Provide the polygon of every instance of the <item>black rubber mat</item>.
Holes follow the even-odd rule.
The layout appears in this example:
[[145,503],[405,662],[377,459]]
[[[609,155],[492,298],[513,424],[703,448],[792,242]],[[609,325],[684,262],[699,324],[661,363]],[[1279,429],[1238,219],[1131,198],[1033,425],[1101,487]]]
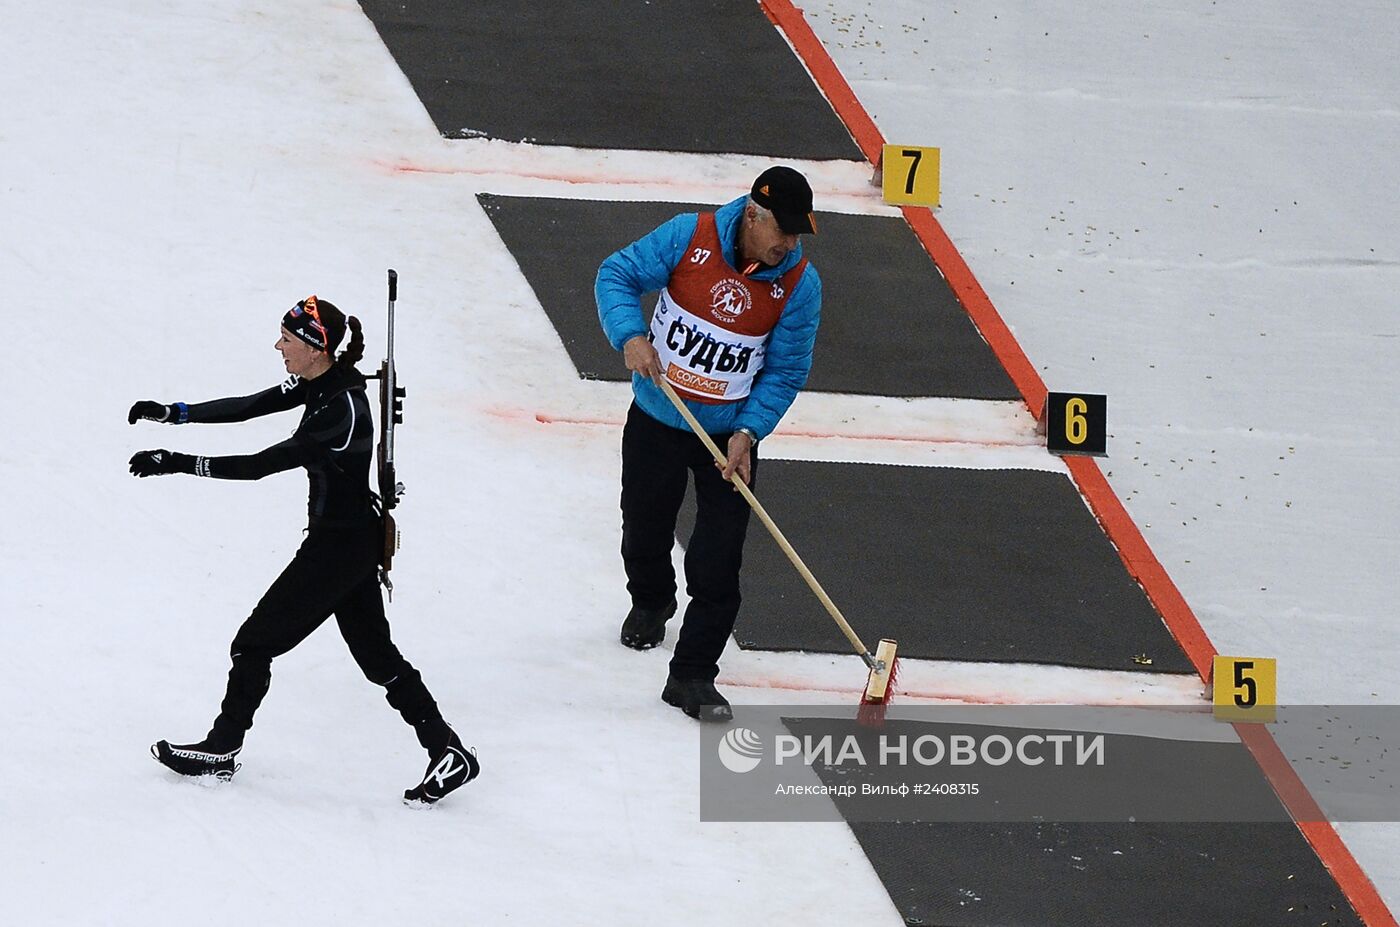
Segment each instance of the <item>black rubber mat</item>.
[[[1020,399],[1016,388],[902,218],[820,213],[819,234],[803,237],[804,252],[820,273],[823,286],[822,320],[808,390],[884,396],[933,396],[1001,400]],[[558,332],[578,372],[585,378],[621,381],[629,378],[620,356],[604,338],[597,317],[593,286],[601,260],[681,212],[715,208],[690,204],[507,197],[481,193],[478,198]],[[648,295],[642,305],[649,316],[656,298]]]
[[1236,927],[1351,927],[1362,923],[1296,826],[1290,823],[1218,824],[1143,823],[1121,824],[938,824],[854,823],[851,828],[907,925],[935,927],[1052,927],[1126,925],[1137,927],[1198,927],[1209,924]]
[[[896,639],[903,656],[964,661],[1019,662],[1147,672],[1192,673],[1192,665],[1136,582],[1066,475],[1026,470],[976,470],[764,459],[755,494],[855,629],[871,648],[882,636]],[[742,571],[743,606],[734,635],[740,646],[753,649],[846,653],[850,646],[756,517],[751,520]],[[693,491],[682,513],[677,535],[684,545],[693,524]]]
[[[1140,927],[1254,927],[1358,925],[1362,922],[1287,813],[1243,744],[1172,740],[1134,735],[1105,734],[1105,767],[978,765],[974,774],[947,766],[811,766],[827,786],[860,786],[863,776],[873,782],[981,780],[979,797],[889,798],[908,807],[908,815],[872,814],[867,798],[834,798],[907,924],[953,927],[1049,927],[1121,925]],[[1043,798],[1046,791],[1080,804],[1096,789],[1110,818],[1137,802],[1157,814],[1194,793],[1197,820],[1214,821],[1213,813],[1241,823],[1122,822],[1108,823],[1058,823],[1054,812],[1067,810],[1063,802]],[[880,733],[888,739],[967,734],[979,742],[991,733],[1017,740],[1026,730],[982,725],[890,721]],[[837,743],[853,732],[872,741],[876,735],[845,720],[794,718],[784,722],[798,736],[832,735]],[[1007,818],[1033,810],[1037,800],[1046,802],[1044,822],[979,823],[959,821],[958,803]],[[1163,790],[1178,793],[1163,803],[1154,794]],[[1016,809],[986,804],[993,795]],[[1105,781],[1091,786],[1088,780],[1097,771]]]
[[606,3],[553,2],[544,0],[360,0],[362,6],[444,137],[480,137],[594,148],[753,154],[805,159],[863,159],[859,149],[794,53],[754,0],[618,0]]

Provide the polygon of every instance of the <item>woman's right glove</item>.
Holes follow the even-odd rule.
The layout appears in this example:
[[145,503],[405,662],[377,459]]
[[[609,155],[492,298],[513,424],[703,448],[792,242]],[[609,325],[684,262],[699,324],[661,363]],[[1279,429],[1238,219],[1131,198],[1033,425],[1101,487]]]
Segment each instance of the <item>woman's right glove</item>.
[[129,462],[130,474],[141,477],[179,473],[195,474],[196,459],[194,456],[162,449],[140,451],[133,455]]

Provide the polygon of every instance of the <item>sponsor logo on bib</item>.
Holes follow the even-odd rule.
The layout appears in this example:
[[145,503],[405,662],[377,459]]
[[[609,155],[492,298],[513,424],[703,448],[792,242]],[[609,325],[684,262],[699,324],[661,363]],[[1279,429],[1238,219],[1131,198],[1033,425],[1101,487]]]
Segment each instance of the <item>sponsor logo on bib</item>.
[[673,363],[668,365],[666,373],[666,378],[673,383],[693,393],[719,398],[724,396],[730,384],[722,380],[714,379],[686,369]]

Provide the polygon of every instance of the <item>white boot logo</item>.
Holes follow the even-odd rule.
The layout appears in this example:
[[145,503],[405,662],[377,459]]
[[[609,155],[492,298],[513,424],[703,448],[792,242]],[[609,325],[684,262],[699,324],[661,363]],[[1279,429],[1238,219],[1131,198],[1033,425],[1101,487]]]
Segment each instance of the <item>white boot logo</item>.
[[465,763],[454,767],[454,753],[450,750],[442,758],[427,778],[436,782],[440,788],[447,789],[447,779],[461,772],[466,768]]

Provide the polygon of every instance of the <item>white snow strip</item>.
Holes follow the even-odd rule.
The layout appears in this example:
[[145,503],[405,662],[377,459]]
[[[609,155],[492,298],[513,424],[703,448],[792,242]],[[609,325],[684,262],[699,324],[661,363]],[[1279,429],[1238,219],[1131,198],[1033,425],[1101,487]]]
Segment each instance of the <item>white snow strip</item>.
[[[1027,664],[996,664],[899,659],[895,704],[903,700],[976,704],[1023,705],[1047,704],[1125,706],[1170,705],[1204,705],[1204,688],[1198,676],[1094,670]],[[866,684],[867,670],[858,656],[748,651],[730,647],[718,684],[739,687],[734,699],[757,704],[779,704],[791,700],[801,702],[840,703],[840,695],[858,699]],[[669,640],[662,646],[669,650],[675,642]],[[827,620],[819,613],[813,620]]]
[[[454,176],[475,191],[522,196],[544,196],[587,200],[670,201],[722,204],[747,191],[756,175],[774,162],[768,157],[645,151],[586,149],[484,139],[445,141],[436,151],[416,157],[379,160],[375,166],[408,180],[421,175]],[[878,187],[872,185],[872,167],[863,161],[779,159],[803,172],[813,187],[815,207],[820,211],[897,216],[900,209],[884,204]]]

